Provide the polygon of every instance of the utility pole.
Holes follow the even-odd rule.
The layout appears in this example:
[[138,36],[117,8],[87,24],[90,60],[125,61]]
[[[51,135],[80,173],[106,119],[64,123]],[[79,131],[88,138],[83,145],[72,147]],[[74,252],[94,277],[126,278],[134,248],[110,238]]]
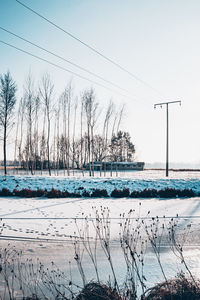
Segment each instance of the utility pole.
[[169,104],[179,103],[181,106],[181,101],[172,101],[170,102],[166,102],[154,104],[154,109],[158,106],[160,106],[162,108],[163,105],[166,105],[166,119],[167,123],[166,128],[166,177],[168,177],[169,160],[169,125],[168,108]]

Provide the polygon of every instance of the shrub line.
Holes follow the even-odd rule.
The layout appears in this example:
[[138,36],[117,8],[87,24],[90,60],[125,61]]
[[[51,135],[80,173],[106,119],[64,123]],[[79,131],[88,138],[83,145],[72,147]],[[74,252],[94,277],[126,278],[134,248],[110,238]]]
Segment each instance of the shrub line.
[[199,191],[198,193],[190,189],[183,189],[167,188],[159,190],[153,189],[145,189],[140,191],[136,190],[131,191],[127,188],[122,189],[124,190],[114,189],[109,195],[106,189],[94,189],[89,192],[83,188],[79,188],[79,192],[70,192],[66,190],[64,191],[57,190],[53,188],[50,190],[36,189],[38,190],[24,189],[21,190],[15,189],[12,191],[6,188],[2,188],[0,191],[0,195],[5,197],[10,196],[15,196],[29,198],[39,197],[56,198],[78,198],[82,197],[97,198],[109,198],[107,197],[116,198],[189,198],[196,197],[200,196]]

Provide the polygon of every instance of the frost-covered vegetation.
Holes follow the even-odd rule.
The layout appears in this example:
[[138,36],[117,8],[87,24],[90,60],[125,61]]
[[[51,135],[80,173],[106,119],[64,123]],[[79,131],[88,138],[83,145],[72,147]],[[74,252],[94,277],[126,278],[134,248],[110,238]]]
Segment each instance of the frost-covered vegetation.
[[5,196],[34,197],[64,198],[73,197],[106,197],[121,198],[125,197],[136,198],[151,198],[158,197],[162,198],[189,197],[195,197],[200,195],[200,180],[196,178],[196,179],[145,179],[119,178],[78,178],[54,177],[32,176],[7,176],[9,177],[0,176],[0,196]]

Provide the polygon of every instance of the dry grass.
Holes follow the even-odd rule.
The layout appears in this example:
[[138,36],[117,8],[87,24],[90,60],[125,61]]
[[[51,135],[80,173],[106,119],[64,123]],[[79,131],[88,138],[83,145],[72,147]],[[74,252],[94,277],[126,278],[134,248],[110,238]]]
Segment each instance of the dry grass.
[[200,282],[196,282],[196,285],[193,280],[187,278],[182,274],[177,278],[160,283],[153,287],[147,291],[145,293],[142,297],[143,300],[199,300],[200,298]]
[[[185,260],[183,248],[184,243],[184,239],[179,239],[177,227],[178,223],[178,219],[171,219],[162,223],[158,217],[154,218],[149,222],[143,220],[133,218],[135,212],[131,209],[127,215],[120,215],[119,243],[125,262],[126,274],[123,283],[119,283],[117,274],[115,272],[115,261],[113,261],[110,233],[111,226],[109,209],[101,207],[100,212],[94,207],[95,218],[91,223],[97,234],[91,245],[89,220],[85,216],[81,229],[76,222],[77,234],[72,240],[74,247],[74,257],[82,280],[82,284],[78,284],[77,278],[73,278],[71,270],[71,262],[69,262],[70,268],[68,275],[63,272],[52,262],[50,267],[46,268],[38,259],[35,264],[31,259],[24,260],[22,252],[16,251],[15,247],[8,246],[5,250],[0,248],[0,281],[2,289],[0,293],[0,300],[42,300],[46,299],[57,300],[70,300],[74,299],[79,300],[98,300],[102,299],[113,300],[194,300],[200,299],[200,281],[194,277]],[[170,249],[177,259],[182,263],[183,269],[187,276],[182,273],[176,278],[168,280],[167,276],[163,267],[161,247],[163,240],[168,242]],[[144,272],[145,258],[147,246],[151,247],[157,260],[160,270],[164,281],[147,290],[148,283]],[[108,282],[102,282],[99,273],[99,261],[97,252],[99,246],[105,256],[110,269]],[[87,278],[83,261],[83,253],[87,253],[96,275],[92,278]],[[4,225],[0,219],[0,236],[3,231]]]
[[101,283],[91,282],[86,285],[78,295],[76,298],[76,300],[100,300],[104,299],[111,300],[122,300],[121,296],[116,292],[116,290],[107,285]]

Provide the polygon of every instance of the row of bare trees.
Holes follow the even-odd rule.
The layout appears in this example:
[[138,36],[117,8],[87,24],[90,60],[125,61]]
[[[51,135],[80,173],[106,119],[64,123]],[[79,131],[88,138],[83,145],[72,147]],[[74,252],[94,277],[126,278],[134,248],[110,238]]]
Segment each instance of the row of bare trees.
[[[94,89],[92,88],[84,90],[78,98],[74,93],[74,90],[70,81],[59,97],[55,97],[55,89],[49,74],[44,74],[39,82],[37,87],[30,73],[24,85],[23,94],[19,102],[16,103],[16,85],[9,72],[0,77],[0,125],[3,129],[4,153],[4,166],[6,175],[6,143],[9,129],[15,124],[14,161],[19,166],[34,174],[35,170],[48,170],[50,176],[53,169],[56,172],[62,168],[69,176],[69,169],[82,169],[88,166],[90,175],[94,174],[94,162],[117,161],[132,161],[135,149],[130,140],[130,135],[126,132],[120,131],[120,126],[123,116],[124,106],[117,110],[113,102],[109,102],[106,108],[102,108],[97,100]],[[13,111],[18,104],[17,115]]]

